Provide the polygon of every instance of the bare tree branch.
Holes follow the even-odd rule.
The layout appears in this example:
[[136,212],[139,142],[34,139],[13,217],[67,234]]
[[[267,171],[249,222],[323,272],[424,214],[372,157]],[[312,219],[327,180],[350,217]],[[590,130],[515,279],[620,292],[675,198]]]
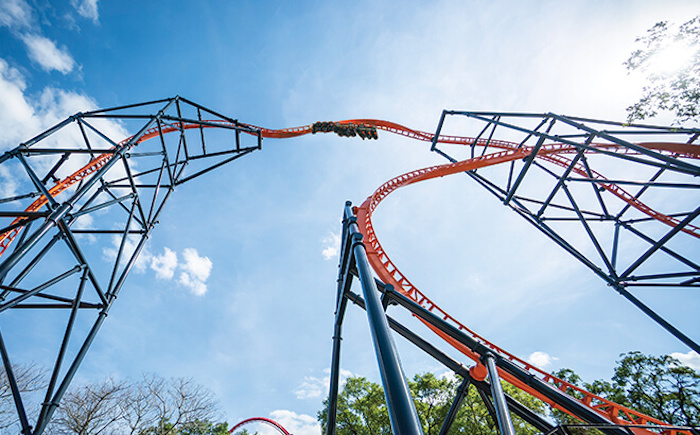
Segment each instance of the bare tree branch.
[[111,379],[99,384],[92,384],[81,387],[67,394],[52,426],[52,433],[83,435],[107,435],[116,434],[147,435],[176,435],[182,433],[199,433],[191,429],[202,427],[206,429],[210,427],[217,411],[217,404],[211,392],[190,379],[174,378],[167,380],[157,375],[144,375],[140,381],[136,382],[130,380],[117,382]]
[[[47,384],[45,373],[37,364],[30,364],[28,365],[19,365],[13,366],[14,375],[21,393],[30,393],[40,391],[45,388]],[[18,424],[18,418],[13,399],[10,384],[3,366],[0,370],[0,430],[6,429]],[[34,414],[38,412],[38,407],[34,407],[37,409],[30,410],[30,414]]]

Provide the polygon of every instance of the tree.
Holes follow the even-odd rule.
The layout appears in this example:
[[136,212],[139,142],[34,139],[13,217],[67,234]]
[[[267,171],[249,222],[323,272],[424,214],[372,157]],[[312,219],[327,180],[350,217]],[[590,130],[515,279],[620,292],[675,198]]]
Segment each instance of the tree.
[[[383,391],[379,385],[361,377],[350,377],[338,397],[336,432],[340,435],[349,434],[391,434],[391,429]],[[417,374],[408,384],[414,398],[416,409],[426,435],[438,434],[458,389],[459,383],[457,379],[448,377],[438,378],[433,373]],[[451,433],[467,433],[477,435],[494,435],[498,434],[495,422],[491,418],[475,387],[470,387],[451,429]],[[545,412],[544,404],[519,390],[505,384],[506,392],[534,411],[541,414]],[[515,416],[513,422],[519,434],[532,435],[540,432]],[[325,430],[327,422],[328,404],[326,399],[323,409],[318,413],[318,418]]]
[[217,405],[212,393],[189,379],[178,378],[166,379],[156,375],[149,375],[136,382],[130,380],[116,381],[109,379],[101,383],[90,384],[69,391],[64,398],[55,418],[51,425],[51,433],[86,435],[130,434],[135,435],[215,435],[227,433],[227,423],[214,423]]
[[[12,371],[16,380],[20,392],[29,394],[43,390],[47,384],[44,371],[37,365],[32,364],[28,365],[14,365]],[[0,431],[7,429],[18,424],[18,418],[12,395],[10,384],[4,366],[0,370]],[[38,412],[38,408],[34,411]]]
[[197,421],[186,425],[180,430],[179,435],[228,435],[228,422],[223,422],[215,424],[207,420],[204,421]]
[[[607,399],[673,425],[700,427],[700,373],[667,355],[656,357],[635,351],[620,355],[611,380],[597,380],[591,383],[583,382],[575,372],[569,369],[562,369],[553,374],[557,377]],[[391,430],[382,387],[359,377],[349,378],[338,399],[336,432],[340,435],[390,434]],[[438,433],[455,396],[459,384],[455,378],[438,378],[430,373],[415,376],[409,385],[425,435]],[[470,387],[450,432],[480,435],[497,435],[497,428],[475,387]],[[503,384],[504,392],[541,416],[551,416],[560,424],[576,424],[582,423],[564,412],[549,408],[541,401],[508,384]],[[518,434],[534,435],[540,432],[513,414],[513,423]],[[323,408],[317,415],[325,431],[327,422],[328,404],[326,399]],[[570,428],[569,433],[590,435],[602,433],[592,429]]]
[[[338,396],[336,420],[336,431],[339,435],[346,434],[391,434],[389,417],[384,398],[383,389],[378,384],[373,383],[362,377],[353,377],[348,378],[342,391]],[[321,422],[325,432],[328,413],[328,403],[327,398],[324,402],[324,409],[318,412],[318,418]]]
[[168,422],[163,422],[157,425],[145,429],[139,432],[139,435],[159,435],[165,433],[176,435],[228,435],[228,424],[224,422],[216,424],[208,420],[188,422],[182,425],[178,429],[172,424]]
[[115,434],[120,432],[117,422],[122,418],[122,410],[126,405],[127,392],[129,385],[124,381],[118,382],[108,378],[104,383],[89,385],[72,391],[65,395],[53,424],[56,432],[63,434],[90,435],[97,434]]
[[669,111],[673,113],[677,122],[694,121],[700,120],[700,15],[677,27],[669,24],[666,20],[659,22],[649,29],[646,34],[635,41],[641,46],[631,53],[630,57],[624,64],[630,73],[636,71],[644,74],[648,83],[643,89],[643,94],[638,102],[627,108],[629,122],[640,120],[655,116],[660,111]]
[[624,356],[615,370],[615,374],[612,379],[612,392],[611,396],[619,400],[624,400],[623,404],[672,424],[691,426],[700,426],[700,373],[688,367],[683,366],[679,361],[667,355],[657,357],[644,355],[639,352],[630,352]]
[[179,434],[184,430],[192,431],[197,427],[197,423],[209,423],[212,418],[216,408],[216,404],[210,392],[201,386],[194,383],[191,379],[175,378],[167,381],[159,376],[152,375],[143,378],[143,384],[147,397],[151,399],[147,414],[151,416],[151,421],[157,422],[154,426],[149,428],[150,432],[138,432],[146,434],[171,435]]
[[[683,365],[677,360],[667,355],[657,357],[636,352],[621,354],[611,381],[597,380],[591,384],[583,383],[582,387],[593,393],[673,425],[690,426],[700,426],[700,373]],[[554,374],[576,385],[582,384],[580,378],[570,369],[564,369]]]

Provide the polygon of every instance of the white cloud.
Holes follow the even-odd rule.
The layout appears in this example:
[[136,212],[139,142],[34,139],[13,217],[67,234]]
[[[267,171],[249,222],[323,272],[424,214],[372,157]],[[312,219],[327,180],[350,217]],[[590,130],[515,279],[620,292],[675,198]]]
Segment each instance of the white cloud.
[[156,273],[156,278],[169,280],[173,278],[175,270],[178,264],[177,255],[175,252],[164,246],[164,253],[161,255],[154,255],[151,260],[151,267]]
[[0,166],[0,197],[6,198],[11,197],[16,195],[17,184],[9,169],[4,166]]
[[679,352],[675,352],[670,354],[670,356],[680,361],[682,365],[689,367],[695,370],[700,371],[700,354],[694,351],[690,351],[684,354]]
[[193,294],[200,296],[206,294],[207,288],[205,283],[209,276],[213,265],[211,261],[208,257],[200,257],[197,251],[191,248],[188,248],[183,251],[184,263],[180,265],[180,268],[185,270],[179,275],[179,282],[190,289]]
[[[176,269],[180,271],[177,282],[185,287],[193,294],[197,296],[203,296],[207,291],[206,281],[210,275],[213,265],[208,257],[199,255],[196,249],[190,248],[184,249],[182,253],[183,262],[178,262],[178,255],[168,247],[163,247],[163,254],[153,255],[146,246],[142,250],[134,266],[135,273],[144,273],[150,267],[155,273],[157,279],[170,280],[174,278]],[[121,234],[112,237],[112,246],[103,248],[103,254],[108,261],[115,261],[122,238]],[[137,238],[131,237],[125,243],[120,265],[124,266],[135,250],[138,242]]]
[[292,411],[286,410],[275,410],[270,413],[270,418],[272,419],[281,425],[290,433],[297,435],[321,435],[321,424],[315,419],[317,418],[304,414],[298,414]]
[[[0,149],[12,148],[70,116],[78,112],[88,111],[97,109],[97,102],[84,94],[48,87],[41,90],[38,98],[31,98],[25,94],[27,86],[24,76],[15,68],[9,65],[4,59],[0,58],[0,132]],[[120,123],[105,119],[92,121],[95,127],[99,128],[104,134],[116,141],[121,140],[129,135]],[[73,132],[64,129],[61,134],[61,146],[65,147],[74,146],[84,146],[84,140],[77,127]],[[72,158],[62,167],[64,172],[69,168],[76,170],[86,162],[72,162],[77,159]],[[44,140],[48,146],[57,146],[56,137],[52,136]]]
[[539,351],[535,351],[528,357],[527,362],[535,366],[543,369],[549,365],[554,361],[558,359],[558,358],[553,357],[548,354],[544,352]]
[[[317,399],[323,397],[328,394],[330,386],[330,369],[325,369],[324,371],[327,375],[322,378],[311,376],[306,376],[303,381],[294,391],[294,393],[298,399]],[[341,389],[345,383],[348,377],[352,376],[352,372],[342,369],[340,371],[340,382],[339,389]]]
[[0,137],[0,149],[13,147],[23,140],[27,139],[32,134],[37,134],[41,126],[39,120],[36,116],[36,111],[24,94],[26,84],[22,75],[5,61],[0,58],[0,129],[3,133]]
[[340,247],[340,235],[333,233],[329,233],[329,235],[322,240],[324,247],[322,253],[324,259],[329,260],[334,258],[338,256],[339,251]]
[[194,295],[198,296],[202,296],[206,294],[207,288],[206,284],[202,281],[200,281],[188,274],[182,271],[179,278],[179,283],[183,285],[189,289]]
[[439,374],[438,377],[440,379],[446,379],[452,382],[458,380],[457,376],[456,375],[453,371],[448,370]]
[[5,26],[11,28],[18,28],[29,27],[31,20],[31,8],[24,0],[0,0],[0,26]]
[[202,281],[204,281],[209,277],[212,267],[212,263],[208,257],[200,257],[196,249],[188,248],[183,250],[183,255],[185,262],[181,267],[190,275],[195,279]]
[[40,65],[42,69],[48,72],[55,70],[65,74],[71,72],[75,66],[75,62],[65,47],[59,49],[54,42],[43,36],[35,34],[28,34],[21,37],[27,47],[29,57]]
[[71,0],[71,4],[81,16],[90,19],[95,23],[98,23],[99,15],[98,8],[97,4],[99,0]]

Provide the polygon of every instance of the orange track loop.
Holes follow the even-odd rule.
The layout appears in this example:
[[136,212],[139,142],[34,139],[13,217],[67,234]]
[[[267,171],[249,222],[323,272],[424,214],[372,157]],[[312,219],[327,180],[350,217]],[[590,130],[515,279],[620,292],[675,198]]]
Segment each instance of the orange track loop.
[[[368,258],[373,268],[383,282],[390,284],[396,289],[429,311],[439,316],[476,340],[544,381],[552,384],[566,393],[578,392],[583,398],[581,402],[618,424],[647,424],[666,425],[666,423],[605,399],[558,378],[520,359],[475,333],[439,307],[409,281],[389,258],[379,242],[371,221],[372,214],[381,201],[397,189],[421,181],[524,158],[532,152],[532,148],[524,148],[495,153],[456,163],[435,166],[407,173],[389,180],[376,190],[356,211],[360,228],[365,237]],[[479,364],[479,355],[430,324],[420,320],[429,328],[455,348]],[[551,405],[557,406],[535,390],[499,368],[499,375],[506,381]],[[567,167],[571,160],[555,155],[561,151],[555,146],[539,151],[538,156],[560,165]],[[630,199],[635,199],[621,189],[604,184],[605,188],[625,201],[638,208],[645,205],[633,203]],[[657,213],[659,220],[671,224],[670,218],[650,210],[646,214]],[[649,434],[654,433],[643,429],[633,429],[633,432]],[[574,168],[580,175],[587,176],[582,169]],[[594,177],[604,179],[600,174],[594,173]]]
[[[583,403],[617,423],[651,424],[666,425],[663,422],[602,398],[544,372],[489,342],[459,322],[440,308],[414,286],[410,282],[389,259],[378,241],[371,222],[372,213],[381,201],[393,190],[421,181],[524,158],[532,152],[532,147],[521,146],[514,142],[441,135],[437,142],[445,144],[487,146],[503,151],[456,163],[435,166],[411,172],[392,179],[383,185],[357,209],[358,220],[368,246],[368,258],[379,277],[425,308],[446,320],[502,356],[512,361],[534,375],[566,392],[576,391],[583,396]],[[338,122],[344,124],[365,125],[417,140],[432,142],[433,134],[411,129],[396,123],[372,119],[352,119]],[[601,186],[633,207],[651,217],[672,226],[677,225],[678,220],[653,210],[613,183],[604,183],[605,178],[597,173],[591,173],[594,178],[603,182]],[[49,190],[50,196],[55,197],[104,166],[113,154],[107,153],[98,156],[74,173],[59,182]],[[197,128],[234,127],[233,122],[214,120],[203,126],[192,123],[180,123],[166,124],[147,130],[131,147],[161,134]],[[569,167],[571,160],[561,155],[579,152],[571,145],[552,143],[540,148],[538,157],[560,166]],[[663,151],[690,158],[700,158],[700,146],[687,144],[654,142],[637,144],[649,149]],[[312,125],[274,130],[241,123],[237,125],[259,130],[262,138],[292,138],[312,133]],[[480,357],[469,349],[430,325],[426,325],[454,347],[478,363]],[[506,373],[501,372],[501,377],[510,383],[552,405],[550,401],[526,385]],[[0,257],[5,251],[22,227],[18,227],[0,235]],[[596,148],[625,153],[635,153],[629,149],[613,144],[591,144]],[[25,211],[36,212],[49,202],[43,195],[31,204]],[[683,231],[700,238],[700,228],[689,225]],[[583,166],[578,165],[572,169],[579,175],[588,178]],[[120,142],[119,146],[128,145],[131,137]],[[641,429],[633,429],[637,433],[652,433]],[[16,218],[13,224],[20,222],[22,218]]]

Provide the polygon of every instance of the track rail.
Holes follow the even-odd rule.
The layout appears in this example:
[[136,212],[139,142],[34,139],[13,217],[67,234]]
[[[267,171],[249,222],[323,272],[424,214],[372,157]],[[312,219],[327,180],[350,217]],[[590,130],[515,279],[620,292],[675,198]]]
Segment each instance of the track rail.
[[[666,423],[600,397],[545,372],[520,359],[475,333],[438,306],[416,287],[407,278],[389,258],[379,242],[372,223],[372,214],[385,197],[397,189],[425,180],[510,162],[529,157],[537,158],[562,167],[568,167],[579,176],[597,180],[601,187],[648,217],[672,227],[679,225],[679,219],[656,211],[616,184],[607,180],[602,174],[590,170],[567,156],[603,150],[623,154],[636,154],[635,150],[613,143],[591,143],[585,151],[567,143],[549,143],[537,149],[513,142],[480,138],[441,135],[435,139],[433,134],[413,129],[391,122],[372,119],[352,119],[334,123],[341,126],[371,127],[416,140],[445,144],[471,146],[486,146],[501,150],[459,162],[434,166],[410,172],[391,179],[378,188],[357,210],[359,224],[369,246],[368,253],[369,260],[379,277],[425,308],[441,317],[496,352],[542,380],[551,384],[565,392],[582,396],[582,403],[618,424],[651,424],[662,425]],[[316,133],[313,125],[274,130],[236,122],[214,120],[195,123],[179,121],[150,128],[135,142],[132,136],[120,142],[115,148],[132,147],[163,134],[191,129],[246,127],[265,138],[291,138]],[[98,156],[69,176],[57,182],[47,193],[54,198],[96,172],[106,164],[114,154],[109,152]],[[667,142],[644,142],[636,145],[665,154],[693,159],[700,159],[700,146]],[[474,377],[483,379],[484,367],[479,365],[479,356],[447,335],[428,325],[442,338],[478,364],[472,369]],[[11,229],[0,235],[0,257],[23,227],[25,217],[19,217],[10,225]],[[500,370],[502,379],[556,407],[551,401],[511,375]],[[40,210],[50,201],[43,194],[25,209],[27,216]],[[700,239],[700,227],[688,224],[681,231]],[[653,433],[642,429],[633,429],[641,433]]]
[[[267,129],[248,124],[216,120],[211,120],[205,125],[194,123],[178,122],[148,129],[131,147],[163,134],[201,128],[228,128],[242,126],[260,131],[263,138],[273,138],[277,139],[292,138],[314,133],[311,125],[280,129]],[[393,122],[371,119],[352,119],[337,122],[341,125],[366,125],[395,134],[421,141],[432,142],[434,138],[433,134],[409,128]],[[111,158],[112,152],[99,155],[80,169],[59,182],[48,191],[51,196],[55,197],[100,169]],[[521,149],[517,143],[507,141],[479,139],[467,137],[440,135],[436,142],[445,144],[479,146],[488,146],[505,150],[514,150]],[[655,211],[638,200],[617,185],[605,185],[605,188],[635,208],[653,218],[673,226],[677,224],[678,220]],[[672,152],[676,155],[691,158],[700,158],[700,147],[694,145],[665,142],[649,142],[637,144],[649,149]],[[564,144],[551,144],[543,147],[539,155],[561,166],[569,165],[571,161],[561,155],[574,154],[579,151],[573,146]],[[12,222],[13,229],[0,235],[0,257],[4,253],[22,228],[23,218],[19,217]],[[33,213],[38,211],[50,201],[43,194],[24,211]],[[614,144],[591,144],[592,147],[620,152],[630,152],[627,148]],[[700,228],[690,225],[682,230],[700,238]],[[580,175],[587,177],[585,170],[579,166],[574,170]],[[120,142],[118,146],[127,146],[133,137],[129,137]],[[605,179],[599,174],[595,174],[600,180]]]
[[291,435],[282,425],[271,419],[263,417],[252,417],[254,418],[249,418],[242,421],[237,424],[229,430],[229,434],[233,434],[235,430],[239,429],[246,425],[256,423],[263,423],[272,427],[284,435]]

